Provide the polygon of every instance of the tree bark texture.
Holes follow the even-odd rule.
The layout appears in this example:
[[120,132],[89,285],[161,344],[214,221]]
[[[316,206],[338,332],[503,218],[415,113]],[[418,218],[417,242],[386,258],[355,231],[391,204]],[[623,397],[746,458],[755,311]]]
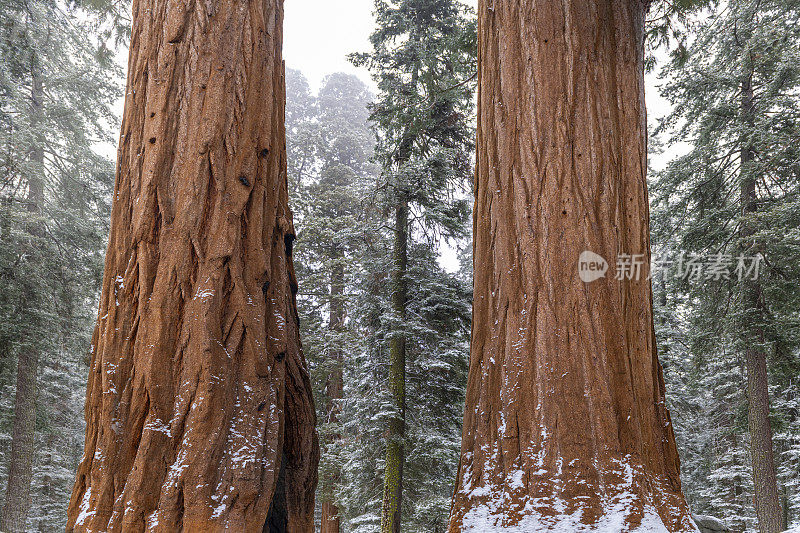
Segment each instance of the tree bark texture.
[[9,462],[9,472],[2,514],[0,518],[0,530],[4,533],[24,533],[27,529],[27,517],[30,506],[30,490],[35,449],[34,443],[35,431],[37,386],[37,374],[39,354],[37,347],[25,342],[20,348],[17,364],[17,372],[11,447]]
[[404,455],[406,398],[405,393],[406,365],[406,349],[405,336],[402,330],[405,324],[407,299],[408,229],[409,205],[404,193],[402,193],[395,208],[395,231],[393,251],[392,292],[392,310],[396,318],[398,331],[393,332],[389,347],[389,386],[394,413],[389,420],[384,478],[384,490],[382,506],[381,533],[400,533],[402,502]]
[[[0,243],[9,237],[11,232],[11,216],[7,215],[10,211],[12,199],[11,196],[5,196],[0,199]],[[7,333],[0,336],[0,377],[12,366],[12,355],[11,344],[12,336]],[[13,279],[13,272],[3,269],[0,273],[0,283],[11,283]],[[0,301],[0,305],[8,305],[7,302]],[[2,400],[2,394],[0,394],[0,400]]]
[[[30,507],[30,492],[35,445],[35,428],[37,404],[37,378],[42,340],[38,336],[42,330],[42,320],[40,314],[41,289],[34,286],[26,277],[19,306],[21,313],[27,318],[28,330],[19,340],[12,435],[7,484],[0,524],[0,531],[7,533],[22,533],[27,531],[27,518]],[[36,218],[40,215],[44,204],[44,149],[40,143],[31,150],[30,158],[40,175],[28,177],[27,211],[34,218],[27,224],[26,231],[30,238],[30,246],[35,249],[40,245],[36,241],[42,237],[44,229]],[[31,61],[31,123],[34,127],[41,122],[44,90],[35,56]],[[29,261],[28,266],[39,266]],[[28,255],[36,256],[35,252]]]
[[[479,77],[478,148],[474,226],[475,282],[471,352],[461,455],[449,530],[488,533],[498,531],[696,531],[681,491],[678,454],[665,398],[664,383],[655,348],[649,268],[649,212],[646,185],[646,124],[643,75],[643,41],[645,4],[635,0],[517,1],[481,0],[479,7]],[[612,264],[606,276],[588,284],[578,276],[579,255],[586,250],[599,254]],[[644,254],[641,278],[616,280],[613,267],[619,254]]]
[[[345,294],[344,251],[338,248],[332,254],[333,264],[331,268],[329,314],[329,321],[328,328],[333,335],[339,335],[344,331],[346,315]],[[333,425],[338,424],[343,398],[343,352],[340,346],[335,346],[331,349],[332,367],[326,383],[326,394],[328,402],[327,423]],[[334,496],[330,495],[322,501],[320,533],[339,533],[341,527],[338,507],[333,500]],[[329,492],[333,493],[339,480],[338,472],[335,472],[328,481],[331,489]],[[341,438],[341,434],[337,432],[329,437],[335,442]]]
[[133,2],[133,20],[125,110],[120,141],[111,228],[98,321],[94,336],[86,404],[86,442],[69,508],[68,531],[269,531],[273,526],[292,532],[312,532],[318,449],[311,387],[299,341],[295,295],[297,288],[290,252],[294,233],[287,195],[284,121],[285,87],[281,54],[283,0],[253,0],[248,2],[137,0]]
[[[747,374],[748,420],[750,439],[750,453],[753,475],[755,505],[759,531],[763,533],[779,533],[786,529],[778,491],[773,446],[772,431],[770,419],[769,390],[764,332],[761,326],[766,314],[760,281],[756,279],[743,279],[742,302],[744,308],[745,362]],[[754,231],[751,218],[758,210],[758,199],[756,189],[756,179],[750,168],[755,158],[755,152],[749,141],[745,139],[741,149],[742,178],[740,188],[740,197],[743,219],[741,232],[743,253],[749,255],[758,251],[758,246],[752,237]],[[741,109],[743,122],[749,128],[753,127],[755,108],[751,72],[742,81],[742,94]]]

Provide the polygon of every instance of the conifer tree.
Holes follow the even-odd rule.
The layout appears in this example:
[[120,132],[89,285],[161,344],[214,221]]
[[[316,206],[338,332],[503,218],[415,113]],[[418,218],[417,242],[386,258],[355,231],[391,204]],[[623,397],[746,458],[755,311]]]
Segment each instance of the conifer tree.
[[470,135],[467,127],[470,114],[471,98],[468,83],[474,73],[473,57],[474,39],[473,27],[462,4],[453,0],[403,0],[396,2],[378,0],[374,6],[378,29],[371,36],[372,52],[353,56],[356,64],[368,66],[380,89],[372,114],[378,138],[377,157],[382,169],[379,201],[391,230],[391,261],[383,263],[389,273],[390,303],[387,310],[390,327],[383,339],[388,345],[388,384],[391,414],[387,418],[387,429],[381,520],[381,532],[392,533],[400,532],[403,503],[404,470],[408,452],[407,441],[409,436],[407,371],[413,331],[410,326],[409,304],[417,282],[411,275],[415,231],[432,236],[458,237],[463,235],[466,203],[458,198],[458,190],[467,179],[470,167]]
[[341,73],[332,74],[325,79],[318,95],[312,95],[301,72],[289,70],[287,100],[293,104],[292,112],[287,114],[287,148],[296,158],[290,173],[290,182],[297,183],[292,204],[299,206],[297,217],[298,240],[295,247],[298,275],[302,281],[298,295],[298,310],[301,318],[303,343],[309,361],[317,406],[322,452],[318,498],[321,505],[321,533],[339,533],[341,520],[337,492],[346,488],[341,485],[341,443],[342,433],[340,417],[343,401],[345,360],[355,352],[357,344],[352,327],[353,297],[360,282],[358,261],[363,234],[362,223],[364,207],[361,191],[369,187],[374,177],[374,166],[371,162],[374,139],[368,124],[368,105],[372,97],[366,86],[354,76]]
[[117,26],[106,18],[108,5],[104,2],[64,5],[46,0],[26,2],[0,2],[0,210],[0,429],[3,462],[0,466],[0,486],[4,489],[0,530],[12,532],[63,529],[74,468],[78,462],[82,423],[79,411],[84,376],[89,324],[96,299],[112,172],[111,164],[94,150],[96,143],[109,141],[107,122],[115,122],[110,108],[117,91],[112,53],[104,43]]
[[[687,154],[675,160],[655,183],[656,226],[662,229],[664,240],[688,259],[699,257],[708,265],[716,258],[727,265],[723,276],[691,275],[677,288],[695,310],[687,332],[699,381],[714,386],[708,416],[714,417],[725,438],[711,447],[705,457],[712,464],[708,477],[721,485],[716,495],[707,494],[706,504],[738,522],[756,514],[760,532],[783,531],[789,515],[781,510],[781,501],[790,501],[789,486],[778,483],[777,472],[791,472],[781,467],[785,435],[780,442],[772,442],[777,429],[791,426],[797,414],[769,407],[771,400],[783,405],[786,383],[796,375],[798,367],[798,325],[796,311],[800,292],[787,281],[797,274],[798,254],[797,217],[793,210],[798,192],[797,142],[798,120],[797,4],[783,1],[759,2],[731,1],[697,24],[695,42],[677,51],[665,74],[671,77],[664,91],[677,110],[662,124],[663,130],[675,126],[673,140],[690,140],[691,148]],[[737,271],[739,255],[761,262],[760,272],[739,276]],[[729,412],[722,420],[716,413]]]

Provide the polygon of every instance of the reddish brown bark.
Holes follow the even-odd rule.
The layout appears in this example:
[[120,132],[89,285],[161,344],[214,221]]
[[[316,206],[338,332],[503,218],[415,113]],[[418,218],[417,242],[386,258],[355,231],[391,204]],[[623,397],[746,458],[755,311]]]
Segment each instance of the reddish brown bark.
[[339,533],[340,529],[340,522],[338,506],[337,506],[332,502],[327,500],[322,503],[321,516],[320,533]]
[[87,439],[69,509],[68,531],[261,531],[270,525],[292,531],[312,531],[318,449],[310,384],[299,342],[295,300],[296,284],[291,258],[292,216],[287,204],[281,0],[254,0],[249,2],[134,0],[126,102],[119,151],[111,229],[98,322],[94,337],[86,405]]
[[[546,0],[481,1],[479,8],[479,92],[477,176],[474,232],[475,281],[472,344],[460,464],[450,523],[450,532],[537,531],[633,531],[642,526],[648,531],[695,531],[681,489],[678,454],[664,398],[664,382],[655,351],[651,290],[646,271],[640,280],[614,280],[614,263],[619,254],[649,254],[648,203],[646,187],[646,130],[643,75],[643,31],[645,3],[629,0],[581,0],[559,3]],[[588,284],[578,276],[578,257],[586,249],[601,255],[611,263],[610,275]]]

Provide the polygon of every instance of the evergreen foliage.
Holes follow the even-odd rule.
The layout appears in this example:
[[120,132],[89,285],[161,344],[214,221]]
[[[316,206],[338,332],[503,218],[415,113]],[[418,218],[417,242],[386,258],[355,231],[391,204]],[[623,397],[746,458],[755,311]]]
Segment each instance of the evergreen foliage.
[[[800,86],[798,17],[800,9],[798,2],[734,0],[692,19],[690,26],[693,37],[662,72],[667,82],[663,91],[676,110],[661,123],[658,132],[669,136],[670,146],[690,142],[688,153],[675,159],[652,181],[653,244],[673,260],[701,255],[707,273],[702,276],[674,277],[656,284],[659,339],[683,461],[685,492],[695,511],[723,517],[740,531],[755,527],[747,413],[745,348],[755,342],[744,333],[755,327],[765,331],[762,347],[768,356],[773,433],[782,497],[789,523],[798,524],[797,481],[800,476],[797,460],[797,376],[800,369],[798,267],[800,263],[798,133],[798,98]],[[744,250],[748,256],[761,256],[764,265],[759,280],[765,312],[760,313],[743,299],[743,283],[734,272],[736,257]],[[715,257],[732,257],[730,279],[708,277],[708,266]],[[742,202],[742,188],[747,180],[755,180],[755,212],[748,214]],[[745,79],[751,79],[754,94],[752,120],[746,120],[742,112]],[[749,242],[743,242],[742,228],[753,228]],[[742,157],[743,147],[753,151],[752,162]]]
[[[105,40],[112,36],[125,36],[117,11],[102,3],[95,5],[68,4],[47,0],[23,2],[0,1],[0,209],[0,449],[0,491],[6,491],[18,355],[24,351],[38,353],[38,400],[36,404],[35,448],[28,528],[39,531],[53,531],[65,528],[67,505],[83,443],[83,400],[85,387],[87,351],[96,308],[109,215],[113,168],[108,158],[98,153],[98,143],[111,143],[110,133],[117,121],[111,105],[118,96],[120,71]],[[30,192],[42,185],[41,201]]]
[[354,76],[341,73],[332,74],[325,79],[318,95],[313,95],[301,72],[288,69],[287,77],[287,150],[292,157],[289,173],[298,237],[294,250],[295,264],[300,282],[298,301],[303,347],[310,366],[318,417],[322,453],[317,502],[338,500],[335,494],[343,460],[339,441],[342,431],[339,420],[330,420],[330,414],[341,410],[341,400],[329,397],[328,385],[333,375],[341,375],[344,365],[361,346],[355,334],[352,309],[356,292],[360,290],[359,256],[364,236],[363,220],[365,209],[363,191],[370,187],[375,171],[371,159],[374,142],[368,123],[367,106],[373,97],[366,86]]
[[[305,352],[311,363],[320,421],[329,420],[331,402],[325,391],[338,366],[343,373],[344,391],[338,422],[321,424],[323,455],[319,496],[338,504],[345,531],[377,531],[380,527],[387,422],[398,415],[390,393],[388,365],[390,340],[401,334],[406,340],[406,414],[403,531],[444,531],[457,463],[468,351],[471,281],[465,273],[450,274],[439,265],[439,243],[446,238],[455,246],[467,237],[468,195],[472,162],[472,90],[468,84],[474,71],[474,22],[458,2],[376,3],[380,29],[372,37],[374,53],[354,56],[355,62],[371,67],[380,92],[368,110],[363,89],[345,75],[329,76],[316,98],[298,73],[288,72],[287,146],[291,155],[289,182],[295,184],[298,236],[296,259],[301,286],[298,294]],[[395,233],[393,215],[399,197],[408,201],[406,319],[402,319],[392,306]],[[332,274],[338,266],[345,271],[346,327],[331,332]],[[369,118],[374,131],[366,130]]]
[[464,5],[455,0],[403,0],[395,2],[375,1],[376,29],[371,36],[372,52],[353,55],[354,64],[368,67],[380,91],[370,114],[377,137],[376,160],[381,170],[374,190],[373,245],[368,249],[367,280],[372,287],[359,309],[363,311],[371,340],[365,358],[375,363],[371,382],[378,385],[378,393],[366,396],[362,402],[348,404],[355,412],[366,411],[375,425],[388,429],[381,439],[374,428],[362,435],[357,452],[368,454],[364,460],[375,460],[381,455],[374,448],[385,445],[385,462],[370,472],[384,470],[384,493],[382,499],[374,491],[380,484],[366,482],[350,507],[362,509],[356,531],[377,530],[378,502],[381,506],[381,531],[443,531],[448,512],[460,438],[461,397],[466,377],[470,291],[454,276],[443,272],[437,261],[439,242],[466,238],[469,204],[466,198],[472,167],[472,91],[469,83],[475,75],[475,20]]

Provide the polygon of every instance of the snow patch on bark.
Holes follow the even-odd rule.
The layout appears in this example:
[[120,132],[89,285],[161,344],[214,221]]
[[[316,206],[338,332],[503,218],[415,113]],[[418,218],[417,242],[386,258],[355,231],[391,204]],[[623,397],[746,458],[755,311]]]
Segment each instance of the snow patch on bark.
[[[514,525],[506,525],[507,518],[488,505],[475,508],[464,517],[462,529],[462,533],[530,533],[547,531],[553,533],[578,533],[624,531],[628,530],[626,525],[629,514],[629,510],[626,505],[618,505],[596,523],[590,526],[581,523],[582,513],[578,511],[572,514],[552,516],[544,516],[538,513],[529,501],[525,508],[525,516]],[[648,506],[640,526],[631,530],[631,533],[670,533],[653,507]]]
[[156,510],[147,516],[146,521],[148,530],[155,530],[159,525],[159,520],[158,511]]
[[[519,468],[506,473],[504,486],[495,486],[485,483],[474,484],[470,462],[464,465],[462,492],[471,500],[480,501],[463,516],[460,532],[465,533],[534,533],[539,532],[562,533],[602,533],[614,531],[628,531],[632,533],[670,533],[652,502],[645,502],[640,524],[634,528],[629,527],[638,512],[636,503],[642,498],[636,489],[636,480],[645,477],[639,468],[635,468],[626,461],[616,461],[619,468],[614,474],[622,474],[623,482],[621,492],[607,499],[603,506],[607,513],[590,525],[583,523],[583,510],[568,512],[568,503],[557,498],[547,497],[532,497],[527,494],[519,495],[526,488],[525,471]],[[558,459],[555,477],[560,478],[562,474],[563,461]],[[699,531],[692,522],[680,531],[695,532]],[[543,469],[533,473],[532,478],[549,473]],[[508,513],[513,506],[519,511]],[[466,458],[471,460],[472,454],[467,453]]]
[[172,437],[171,431],[169,425],[168,425],[158,418],[154,418],[147,423],[144,427],[144,431],[145,430],[162,433],[169,437]]
[[95,513],[95,511],[91,509],[91,487],[88,487],[82,499],[79,509],[79,514],[76,520],[75,525],[80,526],[84,524],[86,520],[92,517]]

